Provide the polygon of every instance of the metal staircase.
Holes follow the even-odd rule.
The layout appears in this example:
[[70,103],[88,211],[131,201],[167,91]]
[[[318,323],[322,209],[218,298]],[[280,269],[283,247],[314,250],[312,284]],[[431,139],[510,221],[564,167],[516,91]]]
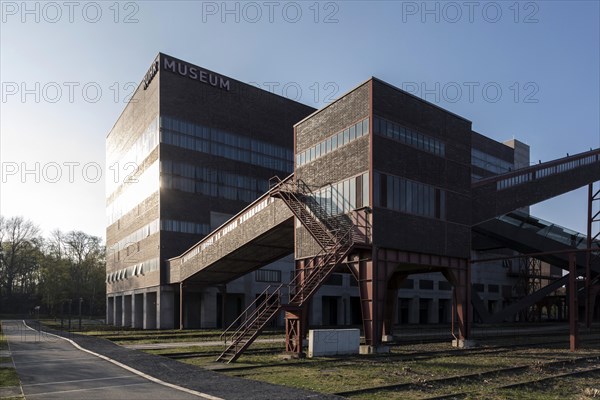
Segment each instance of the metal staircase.
[[357,243],[365,242],[365,235],[361,233],[346,214],[335,215],[321,206],[307,185],[300,181],[296,181],[291,176],[282,181],[277,178],[271,190],[271,196],[281,198],[310,234],[321,247],[321,251],[308,262],[305,267],[297,271],[289,284],[269,287],[241,314],[221,336],[228,345],[226,349],[216,360],[228,363],[235,361],[256,338],[270,321],[271,321],[283,310],[302,307],[328,278],[338,265],[344,261]]

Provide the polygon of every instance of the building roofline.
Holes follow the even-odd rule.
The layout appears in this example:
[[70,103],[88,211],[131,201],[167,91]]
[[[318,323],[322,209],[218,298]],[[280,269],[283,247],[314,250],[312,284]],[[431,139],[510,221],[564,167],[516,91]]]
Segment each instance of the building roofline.
[[391,84],[376,77],[372,76],[371,77],[360,83],[341,95],[335,100],[327,105],[317,110],[295,124],[294,127],[304,122],[308,119],[316,115],[320,112],[326,109],[354,91],[361,87],[368,82],[375,81],[382,84],[387,86],[401,93],[409,96],[414,99],[426,104],[462,120],[472,124],[472,121],[466,118],[454,113],[435,104],[421,98],[413,94],[399,88]]
[[159,52],[157,57],[164,56],[189,64],[202,69],[208,72],[223,76],[230,80],[235,81],[235,82],[255,89],[260,90],[266,94],[282,99],[289,102],[302,105],[308,108],[316,109],[315,108],[299,101],[293,100],[282,95],[277,94],[263,89],[254,85],[239,80],[231,77],[222,73],[211,70],[193,63],[170,55],[165,53]]
[[366,80],[353,87],[349,90],[330,103],[323,107],[316,110],[301,120],[294,124],[294,127],[302,123],[316,115],[322,111],[323,111],[354,91],[358,89],[373,79],[373,77],[371,77]]
[[[168,57],[175,60],[189,64],[211,73],[222,76],[241,85],[245,85],[261,91],[265,94],[279,98],[292,103],[301,105],[316,111],[315,108],[299,101],[293,100],[281,95],[267,91],[251,84],[243,82],[231,77],[195,64],[191,62],[178,58],[162,52],[158,52],[156,56],[153,59],[152,64],[163,57]],[[123,109],[106,135],[106,139],[113,130],[125,111],[130,102],[128,102]],[[142,77],[133,93],[137,93],[143,83],[144,77]],[[160,64],[158,71],[161,71]]]
[[[115,127],[123,115],[130,103],[128,101],[121,111],[110,129],[106,135],[106,139],[108,137]],[[131,96],[130,99],[131,100],[140,87],[143,82],[143,77],[139,82],[135,90]],[[156,56],[153,59],[152,63],[153,63],[164,53],[158,52]]]
[[371,79],[389,87],[404,94],[409,96],[416,100],[438,109],[457,118],[461,119],[472,124],[472,121],[466,118],[452,112],[434,103],[427,101],[420,97],[415,95],[387,82],[380,79],[376,77],[371,77]]

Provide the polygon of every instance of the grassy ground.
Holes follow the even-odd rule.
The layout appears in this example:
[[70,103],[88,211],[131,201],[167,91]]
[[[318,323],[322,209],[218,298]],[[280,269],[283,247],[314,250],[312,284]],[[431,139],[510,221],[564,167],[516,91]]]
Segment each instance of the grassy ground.
[[[583,350],[574,353],[568,352],[568,335],[540,334],[535,335],[519,333],[520,326],[514,327],[515,331],[509,338],[498,337],[507,333],[507,327],[489,327],[478,334],[477,342],[482,346],[472,350],[460,350],[451,348],[448,340],[425,344],[396,344],[389,355],[338,357],[324,357],[316,359],[285,359],[281,357],[283,345],[278,339],[285,337],[281,331],[265,332],[260,339],[273,338],[272,342],[254,344],[236,363],[225,366],[214,362],[217,354],[223,350],[223,346],[183,346],[175,348],[146,350],[148,353],[176,358],[180,361],[201,367],[214,369],[230,375],[327,393],[335,393],[393,385],[403,385],[392,390],[381,389],[364,393],[349,394],[350,399],[419,399],[464,392],[463,399],[528,399],[532,400],[571,399],[583,400],[600,398],[600,371],[585,375],[557,377],[557,375],[600,366],[600,343],[597,338],[583,342]],[[85,323],[81,333],[105,338],[121,344],[134,344],[218,341],[221,330],[184,330],[147,331],[117,328]],[[502,388],[507,385],[527,382],[545,377],[553,377],[551,381],[532,383],[516,388]],[[60,328],[60,321],[41,321],[51,327]],[[526,367],[514,372],[497,370],[520,366]],[[547,363],[562,361],[569,363],[551,366]],[[569,362],[580,358],[588,359],[575,363]],[[509,348],[521,344],[526,347]],[[475,377],[464,377],[472,373]]]
[[[447,343],[394,346],[390,355],[339,357],[326,357],[315,359],[282,359],[278,352],[282,344],[267,344],[253,345],[251,349],[274,349],[273,353],[245,354],[234,364],[230,364],[223,373],[239,377],[312,390],[324,393],[335,393],[388,385],[405,385],[401,388],[351,395],[353,399],[418,399],[467,391],[466,399],[488,399],[585,399],[600,398],[600,371],[594,374],[553,379],[550,383],[530,384],[523,388],[498,388],[510,384],[515,384],[587,368],[600,367],[600,343],[587,345],[585,350],[572,353],[568,350],[568,341],[563,344],[543,344],[557,339],[537,338],[537,348],[500,348],[502,340],[497,338],[490,348],[478,348],[469,351],[454,349]],[[179,360],[202,367],[217,368],[213,357],[199,355]],[[216,349],[201,347],[190,349],[182,348],[148,351],[154,354],[192,353],[213,351]],[[526,366],[520,371],[491,373],[499,369]],[[459,377],[468,374],[481,374],[487,372],[491,374],[467,379]],[[552,367],[545,364],[565,360],[566,364]],[[513,345],[515,341],[504,339],[504,345]],[[456,378],[437,383],[436,379]],[[588,358],[575,364],[571,360]]]
[[[191,330],[140,330],[138,329],[117,327],[95,323],[86,323],[86,321],[82,321],[82,329],[79,330],[78,321],[72,321],[72,332],[93,336],[105,338],[119,344],[148,344],[155,343],[188,342],[219,341],[222,330],[207,329]],[[41,324],[53,329],[61,329],[66,330],[69,325],[65,322],[61,325],[60,319],[56,320],[52,319],[41,319]],[[261,334],[261,338],[284,338],[285,336],[283,332],[275,330],[273,331],[266,331]]]
[[[0,388],[16,387],[20,387],[20,381],[17,374],[15,369],[12,367],[0,367]],[[9,351],[8,343],[2,331],[1,324],[0,327],[0,351]],[[12,357],[0,357],[0,363],[12,363]],[[3,399],[10,400],[20,400],[25,398],[21,396],[16,397],[11,397],[9,398],[3,397]]]

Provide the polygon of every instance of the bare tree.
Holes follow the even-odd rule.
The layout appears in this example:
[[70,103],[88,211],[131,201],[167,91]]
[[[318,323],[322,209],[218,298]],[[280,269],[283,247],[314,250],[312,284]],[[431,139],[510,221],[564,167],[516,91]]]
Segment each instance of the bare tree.
[[15,287],[15,283],[22,281],[27,274],[34,270],[36,258],[34,254],[37,248],[37,241],[39,233],[39,228],[30,221],[26,220],[22,217],[12,217],[7,219],[3,217],[0,221],[0,239],[2,246],[2,251],[0,259],[0,272],[2,288],[7,297],[11,297]]

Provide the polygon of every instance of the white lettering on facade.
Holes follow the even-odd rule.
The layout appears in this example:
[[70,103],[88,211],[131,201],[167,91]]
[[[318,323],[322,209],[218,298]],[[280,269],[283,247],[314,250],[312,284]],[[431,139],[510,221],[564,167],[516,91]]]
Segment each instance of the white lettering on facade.
[[145,91],[153,79],[158,71],[159,67],[159,62],[155,61],[150,68],[146,74],[143,80],[143,87]]
[[[200,81],[202,83],[207,84],[220,89],[228,91],[230,90],[230,81],[222,76],[194,67],[179,61],[164,58],[163,69],[191,79]],[[146,80],[144,81],[145,87],[147,87]]]

